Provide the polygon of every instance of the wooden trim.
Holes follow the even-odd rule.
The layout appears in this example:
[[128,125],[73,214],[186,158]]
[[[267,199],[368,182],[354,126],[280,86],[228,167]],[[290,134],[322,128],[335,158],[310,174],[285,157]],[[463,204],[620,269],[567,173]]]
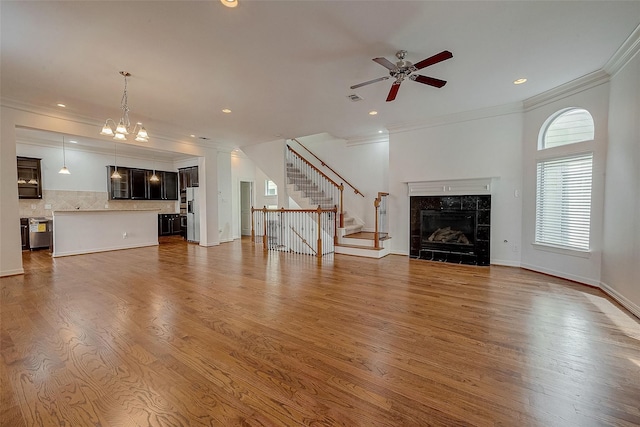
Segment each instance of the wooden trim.
[[[320,162],[322,166],[326,167],[333,173],[354,190],[355,194],[359,194],[363,197],[366,197],[361,192],[350,183],[323,161],[319,158],[299,141],[295,138],[291,139],[296,142],[308,152],[316,159]],[[291,147],[287,145],[291,150],[295,152]],[[304,158],[296,152],[300,157],[304,159]]]

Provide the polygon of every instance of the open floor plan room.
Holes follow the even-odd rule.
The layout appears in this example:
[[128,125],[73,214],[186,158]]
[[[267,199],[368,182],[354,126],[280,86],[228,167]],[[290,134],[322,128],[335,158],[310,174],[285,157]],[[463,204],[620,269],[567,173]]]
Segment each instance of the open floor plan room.
[[52,259],[46,251],[23,252],[25,274],[2,278],[1,420],[3,426],[64,425],[78,426],[297,425],[352,426],[500,425],[549,426],[640,425],[640,322],[600,290],[523,269],[497,266],[481,267],[417,260],[395,254],[379,260],[339,255],[318,258],[263,250],[246,238],[211,248],[188,244],[178,237],[167,237],[157,246]]

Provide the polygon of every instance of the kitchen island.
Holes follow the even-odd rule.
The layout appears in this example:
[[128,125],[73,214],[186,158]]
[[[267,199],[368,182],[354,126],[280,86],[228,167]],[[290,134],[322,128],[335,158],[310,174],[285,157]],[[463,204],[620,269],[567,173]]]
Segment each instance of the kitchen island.
[[63,210],[53,211],[53,257],[57,257],[132,248],[158,245],[158,210],[106,210]]

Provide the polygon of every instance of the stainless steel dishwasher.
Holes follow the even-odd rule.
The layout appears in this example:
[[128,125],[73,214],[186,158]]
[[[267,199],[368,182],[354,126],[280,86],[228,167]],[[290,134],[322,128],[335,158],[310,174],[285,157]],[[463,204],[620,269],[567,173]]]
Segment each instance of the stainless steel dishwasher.
[[29,239],[30,249],[50,248],[52,240],[52,220],[42,217],[34,217],[29,219]]

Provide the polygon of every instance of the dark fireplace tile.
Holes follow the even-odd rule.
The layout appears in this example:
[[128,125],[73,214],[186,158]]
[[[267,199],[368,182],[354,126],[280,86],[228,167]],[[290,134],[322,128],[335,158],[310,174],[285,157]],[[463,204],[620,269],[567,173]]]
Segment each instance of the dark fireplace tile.
[[463,197],[462,198],[462,210],[475,210],[477,209],[478,197],[476,196],[465,196]]
[[478,218],[478,225],[489,225],[490,223],[490,211],[488,210],[481,210],[477,212]]
[[461,197],[442,197],[441,201],[443,210],[444,209],[461,209]]
[[491,196],[478,196],[478,209],[489,210],[491,209]]

